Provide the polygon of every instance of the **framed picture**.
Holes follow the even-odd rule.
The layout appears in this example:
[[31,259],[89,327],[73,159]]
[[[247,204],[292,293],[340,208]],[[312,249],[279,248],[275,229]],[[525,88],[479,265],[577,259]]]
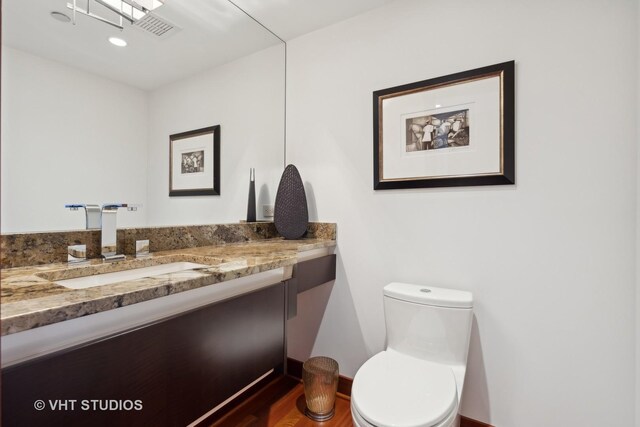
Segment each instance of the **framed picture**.
[[374,142],[374,190],[412,188],[515,184],[514,77],[514,62],[512,61],[373,92]]
[[170,136],[170,157],[169,196],[185,196],[220,195],[220,125],[176,134]]

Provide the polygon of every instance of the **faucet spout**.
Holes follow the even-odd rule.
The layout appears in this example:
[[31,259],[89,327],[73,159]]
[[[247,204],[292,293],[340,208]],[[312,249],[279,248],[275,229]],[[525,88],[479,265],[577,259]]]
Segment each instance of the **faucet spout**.
[[101,228],[101,213],[100,206],[93,204],[68,204],[64,207],[73,210],[77,210],[84,207],[86,216],[86,229],[88,230]]
[[108,261],[112,261],[125,259],[125,256],[121,254],[117,255],[117,209],[120,207],[126,207],[126,206],[111,204],[113,205],[103,205],[102,210],[101,254],[103,258]]
[[117,212],[119,208],[125,208],[130,211],[134,211],[143,205],[138,204],[114,203],[109,204],[104,204],[102,207],[102,214],[101,251],[102,257],[107,261],[111,261],[122,260],[126,258],[124,254],[117,254]]

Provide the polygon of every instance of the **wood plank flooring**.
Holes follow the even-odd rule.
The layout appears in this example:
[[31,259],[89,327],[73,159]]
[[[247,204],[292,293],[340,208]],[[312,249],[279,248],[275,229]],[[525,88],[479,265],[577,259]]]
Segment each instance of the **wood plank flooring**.
[[304,415],[305,404],[303,384],[298,380],[287,376],[283,376],[275,379],[222,418],[209,426],[212,427],[309,427],[313,426],[330,427],[352,427],[349,397],[338,393],[336,401],[336,413],[331,420],[324,422],[314,422]]
[[[305,403],[303,385],[299,379],[289,376],[278,376],[245,400],[213,424],[202,422],[199,427],[347,427],[353,427],[350,409],[350,397],[338,392],[336,402],[336,413],[331,420],[324,422],[315,422],[304,416]],[[492,427],[491,425],[462,416],[460,427]]]

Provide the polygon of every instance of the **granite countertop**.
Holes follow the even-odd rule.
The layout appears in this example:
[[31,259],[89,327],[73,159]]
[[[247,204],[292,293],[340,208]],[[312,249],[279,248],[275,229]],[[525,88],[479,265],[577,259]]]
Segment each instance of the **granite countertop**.
[[[98,259],[80,266],[69,266],[64,263],[12,268],[0,270],[0,319],[1,335],[6,335],[145,301],[266,271],[295,265],[299,252],[321,248],[334,247],[337,241],[330,239],[316,239],[284,240],[279,238],[240,243],[170,250],[153,253],[150,257],[141,259],[129,258],[125,261],[105,263]],[[170,262],[195,262],[210,267],[161,275],[78,290],[67,288],[52,282],[59,280],[85,276],[88,270],[95,274],[164,264]]]

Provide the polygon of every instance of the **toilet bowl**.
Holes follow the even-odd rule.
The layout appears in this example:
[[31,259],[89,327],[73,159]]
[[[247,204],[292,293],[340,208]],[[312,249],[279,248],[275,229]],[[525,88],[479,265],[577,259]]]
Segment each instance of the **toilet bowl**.
[[351,399],[351,410],[354,426],[361,427],[453,427],[459,424],[458,410],[466,366],[472,315],[472,295],[468,292],[393,282],[384,288],[385,323],[387,328],[387,348],[365,362],[354,377]]
[[454,374],[448,366],[436,364],[400,354],[391,349],[377,354],[366,362],[358,372],[353,384],[351,406],[356,426],[401,426],[424,427],[450,427],[457,414],[458,398]]

